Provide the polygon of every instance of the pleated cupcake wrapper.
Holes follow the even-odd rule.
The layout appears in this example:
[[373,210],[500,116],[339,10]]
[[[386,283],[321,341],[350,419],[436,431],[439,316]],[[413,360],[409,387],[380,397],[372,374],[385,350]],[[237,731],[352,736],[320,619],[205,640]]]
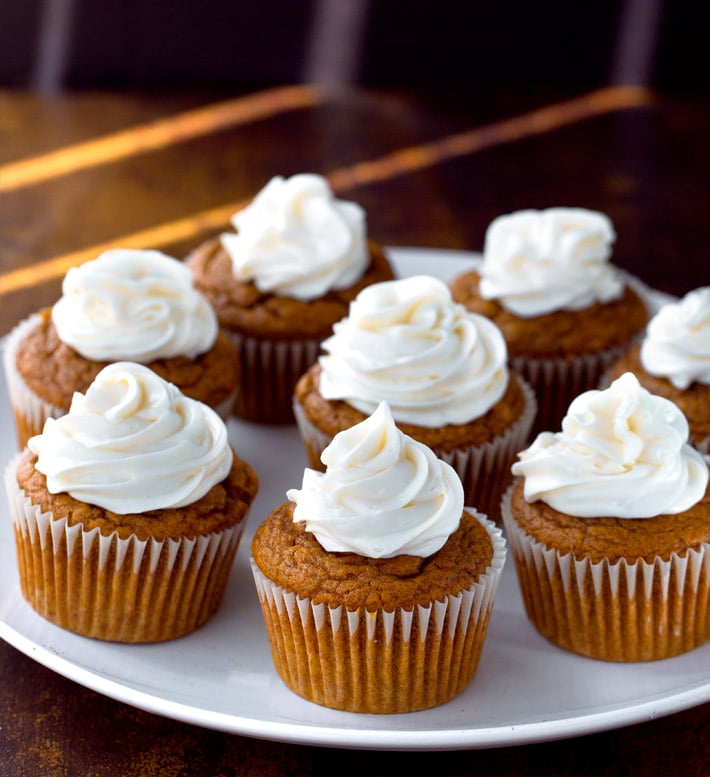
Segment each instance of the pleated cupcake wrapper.
[[320,350],[321,338],[287,341],[265,339],[249,336],[230,330],[229,334],[238,352],[241,365],[241,389],[234,404],[234,414],[248,420],[270,423],[293,423],[292,396],[297,381],[316,360]]
[[572,400],[585,391],[597,388],[601,376],[614,360],[626,350],[627,346],[609,349],[591,354],[581,354],[569,359],[559,358],[549,358],[511,357],[509,361],[511,368],[524,377],[532,388],[537,398],[537,414],[533,427],[533,434],[543,431],[559,431],[562,420]]
[[[464,490],[464,502],[496,521],[500,522],[500,502],[503,491],[511,479],[510,468],[520,450],[526,446],[536,413],[537,403],[534,393],[524,379],[516,376],[524,395],[524,409],[518,419],[500,436],[479,446],[460,447],[449,450],[431,446],[435,454],[454,468],[462,482]],[[323,471],[324,466],[320,460],[321,453],[332,442],[333,437],[319,429],[308,417],[301,404],[294,399],[294,413],[310,467]]]
[[[45,401],[28,386],[16,368],[16,358],[17,348],[26,335],[39,324],[40,318],[38,314],[34,314],[18,324],[7,336],[3,358],[9,397],[15,420],[19,448],[23,448],[29,438],[42,433],[47,418],[58,418],[66,414],[67,410]],[[226,423],[230,416],[237,396],[237,390],[213,408]]]
[[490,521],[479,515],[493,542],[494,556],[486,572],[467,590],[410,610],[398,608],[390,612],[383,610],[350,610],[343,606],[333,608],[286,590],[265,576],[252,558],[251,564],[276,669],[287,686],[303,697],[327,707],[355,712],[398,713],[428,708],[444,703],[462,691],[471,680],[477,668],[506,555],[506,546],[501,530]]
[[604,560],[597,562],[560,553],[529,536],[517,524],[511,510],[512,485],[504,496],[502,510],[504,525],[514,560],[520,588],[528,617],[541,634],[562,648],[597,659],[626,662],[657,660],[686,652],[710,640],[710,544],[706,543],[682,556],[673,553],[667,561],[657,557],[651,562],[640,559],[632,563],[622,559],[614,563]]
[[191,538],[140,539],[134,534],[122,539],[116,532],[106,536],[97,528],[86,531],[82,524],[70,525],[66,518],[57,518],[31,501],[16,482],[17,458],[5,470],[5,481],[15,533],[21,591],[30,605],[41,615],[57,625],[88,637],[123,642],[150,642],[171,639],[195,630],[213,614],[221,601],[245,520],[225,530]]
[[40,318],[39,314],[34,314],[18,324],[7,336],[3,357],[5,373],[10,403],[15,420],[19,448],[23,448],[30,437],[41,433],[46,419],[50,417],[57,418],[65,414],[66,410],[45,401],[35,394],[25,382],[16,367],[16,360],[17,348],[26,335],[39,324]]

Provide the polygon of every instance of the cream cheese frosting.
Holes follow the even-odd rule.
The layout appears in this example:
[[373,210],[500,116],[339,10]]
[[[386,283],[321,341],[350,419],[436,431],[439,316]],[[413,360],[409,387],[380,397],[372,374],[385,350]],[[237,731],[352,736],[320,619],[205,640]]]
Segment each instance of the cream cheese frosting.
[[422,275],[400,280],[380,282],[364,288],[351,303],[347,317],[334,325],[332,336],[323,342],[322,347],[326,354],[320,357],[321,373],[319,389],[325,399],[342,399],[365,414],[373,413],[381,400],[386,400],[396,420],[429,427],[466,423],[485,414],[504,394],[508,384],[507,351],[503,335],[494,323],[454,302],[447,286],[436,278]]
[[231,258],[234,277],[239,280],[253,282],[260,291],[308,301],[320,297],[332,289],[347,288],[360,279],[369,264],[365,212],[358,204],[335,198],[324,177],[313,174],[301,174],[286,178],[276,176],[258,193],[250,205],[235,214],[231,220],[237,234],[226,233],[221,236],[222,245]]
[[337,434],[320,458],[327,467],[325,473],[305,468],[301,490],[292,489],[287,492],[288,499],[295,503],[293,518],[295,522],[305,522],[307,530],[313,533],[323,548],[330,552],[351,552],[372,558],[389,558],[403,554],[427,557],[439,550],[458,527],[463,509],[463,489],[459,478],[450,466],[437,458],[429,448],[405,435],[397,428],[388,405],[383,401],[371,416],[360,423]]
[[214,344],[218,330],[217,318],[207,299],[194,288],[190,270],[180,261],[155,250],[112,249],[104,252],[96,259],[69,270],[63,281],[62,296],[52,308],[52,319],[60,339],[86,358],[98,361],[128,360],[145,364],[154,360],[184,356],[192,358],[209,350]]
[[542,432],[512,467],[513,474],[524,477],[524,495],[529,502],[541,500],[557,510],[578,517],[646,518],[664,514],[674,514],[687,510],[703,497],[708,483],[708,466],[700,453],[688,444],[688,422],[675,403],[646,391],[632,373],[625,373],[604,390],[592,390],[581,394],[571,403],[559,433]]
[[541,210],[526,209],[498,217],[490,224],[486,233],[481,271],[480,293],[484,298],[497,300],[502,306],[519,317],[533,317],[559,310],[579,310],[597,302],[607,302],[622,296],[624,284],[618,271],[608,262],[615,237],[613,226],[607,215],[586,209],[557,207]]
[[75,393],[68,414],[47,420],[41,434],[30,438],[27,445],[37,456],[36,469],[46,475],[49,493],[67,493],[77,500],[96,505],[118,514],[141,513],[151,510],[185,506],[196,501],[227,476],[232,466],[233,454],[228,443],[226,427],[217,414],[204,404],[186,397],[174,386],[143,365],[129,362],[117,362],[103,368],[85,394]]
[[663,306],[649,322],[640,352],[641,364],[649,374],[668,379],[677,389],[685,390],[694,382],[710,385],[710,286],[694,289],[677,302]]

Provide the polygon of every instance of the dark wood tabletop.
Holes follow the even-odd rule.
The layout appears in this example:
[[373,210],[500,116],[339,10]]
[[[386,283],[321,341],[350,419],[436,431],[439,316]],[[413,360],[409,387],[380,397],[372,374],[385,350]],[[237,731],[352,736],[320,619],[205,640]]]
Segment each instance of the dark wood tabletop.
[[[525,207],[580,206],[607,212],[618,232],[613,261],[656,289],[677,295],[710,282],[708,188],[710,177],[710,103],[696,98],[669,97],[632,87],[605,88],[591,93],[540,97],[533,94],[480,102],[367,91],[328,92],[305,86],[288,86],[245,95],[66,93],[51,98],[7,90],[0,95],[0,337],[24,316],[57,299],[65,270],[111,246],[158,248],[181,258],[201,240],[227,228],[230,216],[273,176],[307,172],[326,174],[337,194],[360,203],[367,212],[370,237],[385,245],[481,250],[486,227],[495,216]],[[710,702],[660,718],[581,737],[509,747],[452,752],[382,752],[333,749],[249,738],[185,724],[112,700],[52,672],[7,643],[0,641],[0,775],[371,775],[706,775],[710,766]]]

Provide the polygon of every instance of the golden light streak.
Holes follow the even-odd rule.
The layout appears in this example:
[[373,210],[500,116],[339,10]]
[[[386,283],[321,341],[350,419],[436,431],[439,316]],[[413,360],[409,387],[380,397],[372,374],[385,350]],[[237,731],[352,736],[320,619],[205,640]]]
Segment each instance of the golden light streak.
[[[597,91],[582,97],[532,111],[528,113],[416,146],[401,149],[376,159],[362,162],[334,171],[327,175],[333,189],[340,192],[354,187],[390,179],[432,166],[456,157],[471,154],[486,148],[511,142],[552,130],[581,120],[612,111],[649,105],[654,96],[646,89],[634,87],[615,87]],[[0,296],[62,276],[71,267],[93,258],[106,249],[117,246],[138,248],[155,247],[188,239],[210,230],[217,231],[225,228],[234,212],[245,206],[246,201],[217,207],[191,216],[127,235],[71,253],[0,275]]]
[[621,86],[602,89],[581,97],[535,110],[525,114],[459,133],[428,143],[399,150],[378,159],[359,163],[331,174],[329,178],[332,187],[337,190],[347,189],[391,178],[425,168],[434,166],[450,159],[471,154],[487,148],[512,142],[543,133],[581,120],[613,111],[649,105],[653,99],[652,93],[645,88]]
[[24,288],[28,288],[55,278],[64,276],[71,267],[96,258],[103,251],[113,248],[152,248],[186,239],[210,230],[217,231],[225,227],[233,213],[247,205],[249,200],[204,211],[196,215],[159,225],[66,254],[0,275],[0,296]]
[[75,144],[44,154],[0,165],[0,192],[6,192],[95,166],[112,162],[147,151],[157,150],[187,140],[212,133],[224,128],[243,124],[291,110],[312,107],[324,99],[322,94],[315,88],[303,85],[280,88],[228,100],[160,119],[150,123],[109,134],[99,138]]

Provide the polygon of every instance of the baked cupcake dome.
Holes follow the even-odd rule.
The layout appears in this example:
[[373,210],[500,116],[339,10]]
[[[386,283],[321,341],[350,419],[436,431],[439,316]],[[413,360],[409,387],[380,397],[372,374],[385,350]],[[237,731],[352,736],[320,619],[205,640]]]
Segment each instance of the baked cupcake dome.
[[224,418],[229,415],[239,381],[233,345],[227,335],[219,331],[216,317],[206,298],[193,289],[191,275],[181,262],[158,252],[117,249],[105,252],[96,259],[69,271],[63,282],[63,295],[52,308],[45,309],[21,322],[7,338],[3,359],[20,448],[31,436],[41,433],[45,419],[67,413],[74,391],[84,392],[104,366],[116,361],[129,360],[146,364],[163,378],[176,385],[189,396],[210,405]]
[[77,395],[67,416],[48,420],[44,434],[30,439],[29,448],[9,464],[4,476],[15,533],[21,591],[31,606],[41,615],[57,625],[87,637],[124,642],[160,641],[182,636],[201,626],[219,606],[241,535],[245,517],[259,486],[253,469],[228,448],[223,421],[208,407],[187,398],[142,365],[119,363],[104,369],[85,395]]
[[[259,525],[252,544],[252,566],[275,666],[287,686],[303,697],[329,707],[356,712],[383,713],[407,712],[442,704],[463,690],[476,671],[505,554],[501,531],[483,516],[462,508],[462,488],[451,468],[437,461],[429,449],[400,435],[384,404],[363,423],[337,436],[325,457],[330,466],[325,474],[306,469],[302,490],[288,492],[289,502],[279,506]],[[337,508],[343,491],[352,510]],[[414,480],[409,466],[417,460]]]
[[322,340],[330,334],[332,325],[346,314],[349,303],[365,285],[395,277],[391,265],[381,248],[366,238],[365,213],[355,204],[334,199],[323,177],[303,174],[287,179],[275,177],[255,198],[252,204],[232,218],[236,231],[205,241],[186,258],[197,285],[214,306],[221,326],[228,331],[236,347],[244,386],[235,406],[236,416],[260,422],[293,423],[292,396],[296,381],[317,358]]
[[613,381],[625,372],[632,372],[643,386],[651,392],[669,399],[680,408],[689,423],[689,442],[706,454],[710,453],[710,287],[703,287],[689,292],[682,299],[661,308],[649,322],[643,339],[614,361],[605,377],[606,382]]
[[623,376],[605,391],[588,391],[572,402],[561,433],[542,433],[513,468],[519,479],[504,496],[502,514],[527,614],[534,626],[555,645],[593,658],[614,661],[641,661],[661,659],[689,651],[710,639],[710,617],[707,605],[710,592],[710,502],[707,466],[699,453],[686,444],[688,426],[679,410],[667,400],[649,394],[630,373]]
[[538,412],[533,431],[557,428],[571,400],[585,390],[596,387],[604,370],[641,335],[648,319],[648,310],[641,296],[608,261],[615,236],[611,222],[603,214],[579,208],[552,208],[542,211],[519,211],[494,220],[487,231],[482,265],[458,275],[450,284],[453,298],[467,308],[494,321],[503,333],[508,347],[511,367],[524,377],[534,390],[538,401]]
[[311,468],[324,469],[319,456],[337,433],[364,420],[377,406],[380,399],[387,401],[400,430],[431,448],[437,456],[453,466],[463,483],[466,503],[496,519],[505,482],[510,479],[509,469],[518,450],[526,443],[535,412],[536,400],[524,380],[507,369],[505,342],[494,324],[454,303],[445,284],[431,276],[416,277],[375,284],[362,291],[349,307],[349,316],[334,325],[334,334],[323,343],[324,354],[299,381],[295,389],[294,409]]

